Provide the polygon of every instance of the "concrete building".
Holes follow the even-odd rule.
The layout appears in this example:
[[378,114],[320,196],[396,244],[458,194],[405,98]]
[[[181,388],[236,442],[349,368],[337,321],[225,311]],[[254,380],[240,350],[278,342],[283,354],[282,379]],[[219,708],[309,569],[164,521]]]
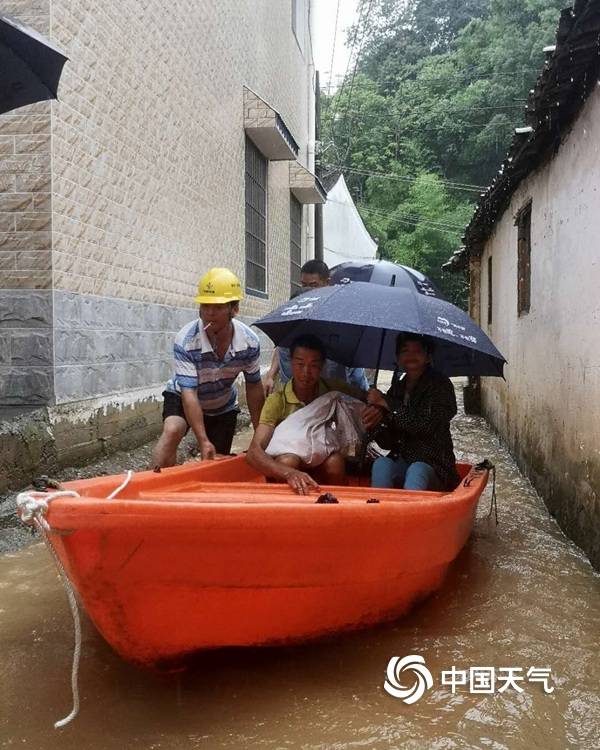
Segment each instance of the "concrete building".
[[252,320],[287,298],[303,262],[314,255],[314,202],[323,202],[326,194],[314,176],[315,72],[311,47],[311,0],[280,0],[175,2],[8,0],[2,8],[46,35],[69,55],[59,90],[59,101],[37,104],[0,117],[0,419],[28,409],[47,408],[53,437],[66,462],[108,446],[135,443],[148,437],[159,426],[158,398],[171,369],[172,338],[177,330],[197,313],[193,300],[199,277],[211,266],[228,266],[242,278],[246,291],[242,319]]
[[506,381],[490,378],[472,384],[467,395],[479,397],[482,412],[498,431],[564,530],[582,547],[596,567],[600,567],[600,275],[600,98],[597,32],[600,27],[600,1],[587,0],[562,13],[555,47],[547,48],[547,62],[530,97],[526,126],[517,130],[509,154],[492,185],[482,197],[465,234],[465,248],[453,258],[454,267],[469,267],[471,287],[471,313],[507,358]]
[[364,224],[346,184],[343,174],[337,172],[329,180],[323,179],[327,190],[327,200],[323,208],[323,259],[330,268],[340,263],[348,261],[362,261],[366,262],[377,258],[377,244],[370,235]]

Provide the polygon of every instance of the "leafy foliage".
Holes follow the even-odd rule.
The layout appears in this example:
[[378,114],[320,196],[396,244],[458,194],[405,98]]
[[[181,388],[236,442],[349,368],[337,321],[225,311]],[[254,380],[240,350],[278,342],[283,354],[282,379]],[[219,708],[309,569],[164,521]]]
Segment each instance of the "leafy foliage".
[[464,305],[466,292],[465,280],[441,274],[440,266],[458,246],[480,190],[488,184],[502,161],[515,126],[521,124],[528,92],[542,67],[544,46],[554,41],[562,0],[360,0],[359,27],[348,31],[358,62],[332,96],[322,96],[323,166],[342,167],[370,233],[378,238],[382,256],[416,267],[437,282],[449,297]]

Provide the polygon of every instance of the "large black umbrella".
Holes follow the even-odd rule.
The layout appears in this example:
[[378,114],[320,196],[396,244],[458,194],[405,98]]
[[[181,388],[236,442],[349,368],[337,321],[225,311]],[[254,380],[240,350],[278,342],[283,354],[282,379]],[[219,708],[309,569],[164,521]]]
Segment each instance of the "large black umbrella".
[[425,275],[410,267],[384,260],[371,260],[366,262],[356,261],[349,261],[341,263],[331,268],[330,273],[330,284],[343,284],[357,281],[374,283],[386,286],[405,287],[418,293],[443,299],[444,297],[431,280]]
[[23,24],[11,16],[0,14],[0,114],[35,102],[56,98],[58,85],[63,66],[68,58],[54,45],[33,29]]
[[277,345],[289,347],[298,335],[310,333],[319,337],[326,347],[328,357],[347,366],[392,369],[396,368],[395,343],[397,334],[402,331],[430,336],[437,343],[432,361],[435,367],[448,376],[477,375],[502,376],[505,360],[487,336],[465,312],[445,300],[423,294],[418,294],[406,287],[388,287],[366,282],[352,282],[308,291],[278,307],[255,323]]

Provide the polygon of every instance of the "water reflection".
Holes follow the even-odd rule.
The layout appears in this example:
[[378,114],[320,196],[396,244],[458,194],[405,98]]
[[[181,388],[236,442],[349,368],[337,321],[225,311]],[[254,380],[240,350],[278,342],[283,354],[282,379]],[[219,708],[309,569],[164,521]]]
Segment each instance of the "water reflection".
[[[488,457],[498,466],[499,527],[488,521],[489,489],[481,502],[474,535],[451,570],[442,590],[398,623],[302,647],[214,652],[200,655],[186,673],[161,675],[138,670],[122,662],[84,620],[84,644],[80,683],[82,704],[80,716],[64,730],[54,731],[52,723],[69,712],[72,627],[67,604],[46,550],[39,544],[0,558],[0,639],[3,657],[0,669],[0,747],[73,748],[298,748],[308,750],[345,748],[462,749],[590,749],[600,747],[600,577],[592,571],[584,556],[564,538],[512,461],[480,420],[461,416],[454,429],[459,456],[470,460]],[[449,687],[440,685],[439,674],[454,665],[464,670],[474,666],[551,667],[555,692],[547,696],[539,684],[525,684],[523,693],[470,694],[464,687],[453,696]],[[410,707],[383,692],[384,670],[391,655],[421,654],[434,676],[434,687]]]

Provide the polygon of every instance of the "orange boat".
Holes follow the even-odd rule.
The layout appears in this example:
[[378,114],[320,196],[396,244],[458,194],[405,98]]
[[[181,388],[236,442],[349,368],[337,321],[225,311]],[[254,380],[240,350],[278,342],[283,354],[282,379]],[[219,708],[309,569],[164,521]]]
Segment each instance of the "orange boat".
[[97,629],[122,657],[142,665],[157,666],[171,664],[199,649],[296,642],[399,617],[416,601],[440,586],[450,563],[456,558],[471,532],[477,503],[487,481],[488,470],[459,463],[460,485],[452,494],[376,489],[367,486],[327,487],[338,503],[316,503],[317,495],[296,496],[287,485],[269,483],[240,456],[211,462],[191,463],[161,471],[136,473],[114,499],[106,499],[123,481],[122,475],[69,482],[63,488],[78,492],[78,497],[57,497],[49,503],[46,518],[51,530],[48,536]]

